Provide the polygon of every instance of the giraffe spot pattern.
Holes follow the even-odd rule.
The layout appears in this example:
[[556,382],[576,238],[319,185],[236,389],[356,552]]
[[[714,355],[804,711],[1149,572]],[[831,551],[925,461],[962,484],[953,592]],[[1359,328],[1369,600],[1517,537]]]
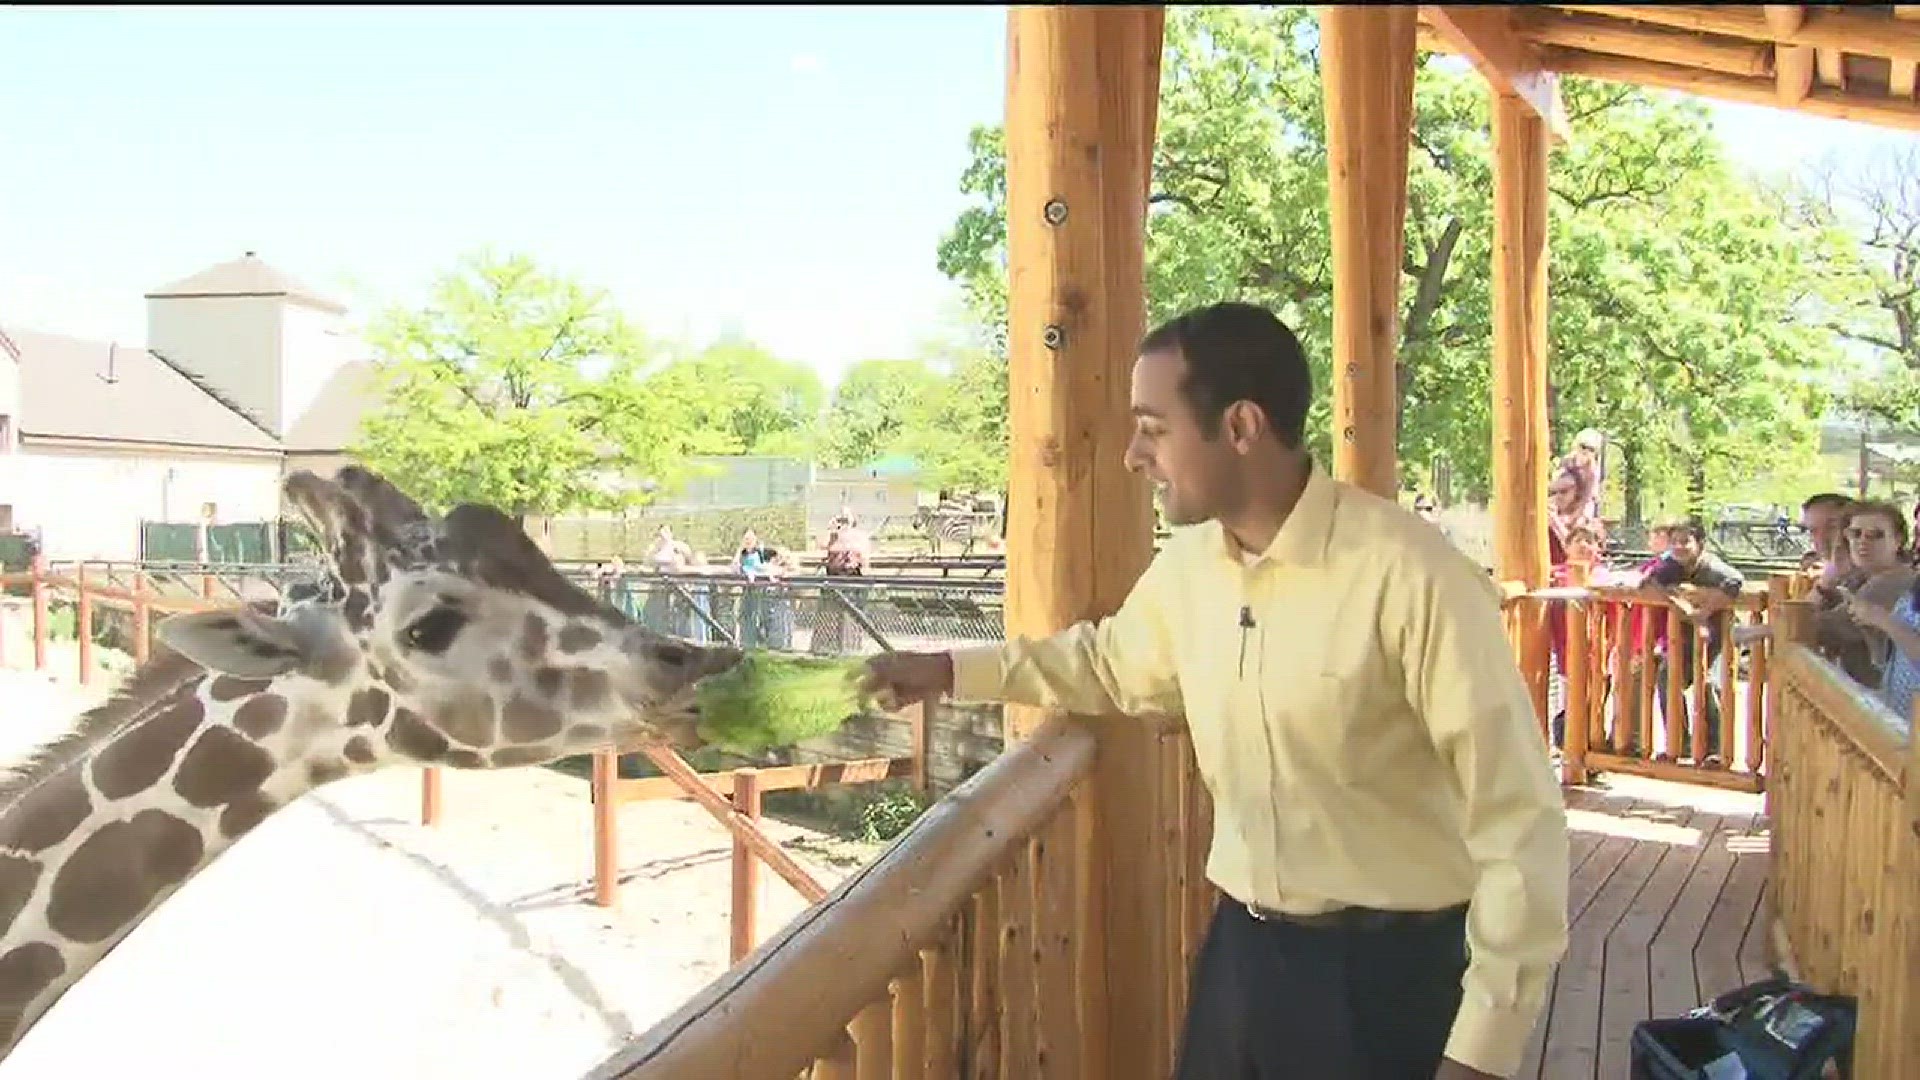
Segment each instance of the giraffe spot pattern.
[[375,760],[376,756],[371,742],[363,735],[356,735],[348,740],[343,749],[343,754],[347,760],[359,764],[370,764]]
[[205,849],[200,832],[187,822],[151,808],[123,821],[110,821],[87,837],[58,871],[51,887],[46,921],[56,931],[77,943],[92,944],[105,940],[140,914],[164,891],[184,881],[200,861]]
[[27,905],[42,874],[42,867],[36,860],[15,854],[0,854],[0,933],[4,933]]
[[33,942],[16,947],[0,957],[0,1047],[9,1046],[17,1036],[26,1009],[41,993],[66,971],[66,965],[57,948],[44,942]]
[[563,653],[576,654],[598,645],[602,639],[601,632],[591,627],[576,623],[566,626],[557,637],[558,646]]
[[25,794],[10,808],[0,815],[0,846],[28,853],[36,853],[65,841],[87,816],[91,803],[78,768],[68,768]]
[[263,693],[271,688],[271,682],[267,680],[250,679],[227,675],[218,675],[211,683],[209,689],[210,696],[217,702],[227,702]]
[[488,668],[489,673],[494,682],[507,683],[513,681],[514,675],[514,670],[511,664],[503,658],[497,657],[489,661]]
[[538,661],[546,656],[548,649],[549,628],[545,620],[537,614],[530,613],[526,617],[520,647],[523,657],[529,661]]
[[491,756],[492,766],[499,768],[517,767],[536,764],[551,760],[557,756],[553,750],[544,747],[532,746],[513,746],[494,751]]
[[164,704],[159,715],[135,725],[102,748],[91,763],[91,773],[94,784],[104,798],[116,800],[150,788],[161,780],[179,752],[190,740],[205,718],[205,708],[188,686],[176,694],[169,707]]
[[422,761],[437,761],[447,754],[449,745],[445,737],[424,722],[412,711],[403,707],[396,710],[386,740],[394,750],[411,759]]
[[271,736],[283,726],[288,710],[288,704],[285,698],[274,694],[259,694],[243,703],[236,711],[232,719],[233,726],[250,738],[258,741]]
[[564,683],[564,673],[561,669],[553,667],[542,667],[535,673],[535,683],[538,690],[543,694],[549,697],[556,697],[560,692]]
[[573,669],[569,677],[572,704],[576,709],[589,710],[601,708],[607,701],[610,694],[610,680],[605,672],[583,668]]
[[562,715],[556,710],[516,694],[502,710],[502,726],[505,737],[509,742],[526,743],[541,741],[559,733],[564,723]]
[[216,726],[205,731],[188,750],[174,778],[174,789],[191,805],[208,808],[232,802],[259,788],[273,772],[273,758],[264,750],[229,729]]
[[456,749],[448,752],[443,759],[446,764],[455,768],[474,769],[481,769],[488,767],[488,762],[485,756],[472,750]]
[[223,810],[218,823],[222,835],[229,839],[235,839],[256,827],[268,816],[276,810],[279,805],[258,790],[245,795],[231,803]]
[[488,746],[497,741],[494,704],[491,700],[477,695],[467,695],[438,707],[433,714],[433,726],[453,741],[476,747]]
[[385,691],[377,687],[366,687],[354,693],[347,710],[346,723],[347,727],[375,726],[384,721],[389,713],[390,697]]
[[308,775],[311,786],[317,788],[346,777],[350,769],[342,762],[313,762],[308,767]]
[[610,732],[606,727],[600,725],[582,724],[572,729],[571,735],[574,740],[592,745],[598,745],[604,742],[609,738]]

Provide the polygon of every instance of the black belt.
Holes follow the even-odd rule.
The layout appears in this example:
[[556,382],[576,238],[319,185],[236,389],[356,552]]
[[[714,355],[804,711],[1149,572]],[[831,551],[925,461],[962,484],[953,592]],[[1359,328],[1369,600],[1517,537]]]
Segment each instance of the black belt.
[[1351,906],[1313,914],[1293,914],[1262,907],[1254,903],[1242,902],[1250,917],[1260,922],[1283,923],[1313,929],[1337,929],[1376,930],[1429,925],[1461,917],[1466,913],[1468,905],[1464,903],[1437,910],[1390,910]]

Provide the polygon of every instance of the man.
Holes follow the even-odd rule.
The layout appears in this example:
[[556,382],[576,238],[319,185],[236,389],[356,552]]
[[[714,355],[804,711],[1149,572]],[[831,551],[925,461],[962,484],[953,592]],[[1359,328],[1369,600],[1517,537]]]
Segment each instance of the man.
[[1557,475],[1572,481],[1576,489],[1573,499],[1575,517],[1598,519],[1601,515],[1601,499],[1604,480],[1603,465],[1605,437],[1598,429],[1585,428],[1576,435],[1573,448],[1559,463]]
[[1487,574],[1430,527],[1392,502],[1328,478],[1302,444],[1312,385],[1297,338],[1267,310],[1233,302],[1196,310],[1152,332],[1143,343],[1131,376],[1135,429],[1124,462],[1154,481],[1173,534],[1115,615],[1044,638],[943,654],[885,654],[869,660],[865,687],[883,699],[936,696],[1021,702],[1083,714],[1184,714],[1216,814],[1208,877],[1224,891],[1196,966],[1177,1075],[1183,1080],[1506,1078],[1517,1068],[1566,939],[1568,851],[1565,812]]
[[1812,542],[1812,548],[1802,560],[1802,570],[1818,572],[1818,582],[1830,587],[1848,577],[1852,569],[1847,545],[1842,542],[1842,531],[1853,500],[1839,493],[1825,492],[1809,497],[1801,506],[1801,521]]
[[[1698,521],[1692,520],[1669,526],[1670,548],[1642,579],[1641,591],[1670,602],[1690,625],[1682,643],[1666,642],[1667,663],[1674,663],[1677,651],[1683,685],[1690,687],[1696,677],[1708,678],[1696,656],[1698,636],[1690,627],[1706,620],[1708,628],[1708,666],[1721,656],[1724,644],[1720,621],[1711,617],[1735,604],[1744,589],[1744,577],[1727,562],[1705,551],[1706,529]],[[1714,680],[1708,679],[1706,718],[1692,717],[1692,723],[1707,723],[1706,756],[1701,763],[1711,768],[1721,765],[1719,692]],[[1691,750],[1685,747],[1669,749],[1675,759],[1691,756]],[[1656,682],[1656,694],[1664,697],[1666,681],[1664,671]],[[1657,620],[1656,637],[1665,639],[1665,622]]]

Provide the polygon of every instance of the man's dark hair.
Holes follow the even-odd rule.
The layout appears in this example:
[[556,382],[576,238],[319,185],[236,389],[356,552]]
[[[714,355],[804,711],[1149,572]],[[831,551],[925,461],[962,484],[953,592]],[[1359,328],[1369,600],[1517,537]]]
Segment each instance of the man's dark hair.
[[1208,439],[1217,436],[1225,409],[1244,399],[1260,407],[1285,448],[1300,448],[1312,395],[1311,377],[1303,347],[1293,332],[1269,310],[1249,303],[1225,302],[1192,310],[1152,330],[1140,343],[1140,354],[1177,352],[1185,361],[1187,372],[1181,389]]
[[1687,519],[1670,523],[1668,527],[1670,538],[1690,537],[1705,547],[1708,539],[1708,532],[1704,523],[1698,519]]
[[1800,508],[1804,511],[1819,508],[1828,508],[1844,511],[1852,505],[1854,500],[1843,494],[1832,492],[1823,492],[1810,497],[1803,502]]

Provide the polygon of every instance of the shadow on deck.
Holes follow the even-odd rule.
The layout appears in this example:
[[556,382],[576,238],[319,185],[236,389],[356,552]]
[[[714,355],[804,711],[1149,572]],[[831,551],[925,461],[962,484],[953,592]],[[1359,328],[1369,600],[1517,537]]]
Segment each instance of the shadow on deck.
[[1571,849],[1569,894],[1570,938],[1568,951],[1555,976],[1551,998],[1517,1078],[1546,1080],[1609,1079],[1628,1075],[1632,1027],[1649,1016],[1674,1017],[1720,993],[1766,976],[1770,972],[1768,878],[1769,834],[1761,796],[1611,775],[1604,784],[1567,789]]

